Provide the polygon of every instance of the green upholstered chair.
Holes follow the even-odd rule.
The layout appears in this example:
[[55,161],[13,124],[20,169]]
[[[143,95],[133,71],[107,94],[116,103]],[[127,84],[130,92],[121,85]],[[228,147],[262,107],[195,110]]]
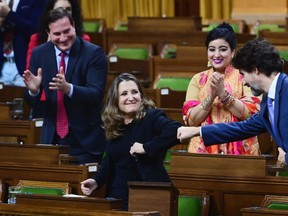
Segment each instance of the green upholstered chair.
[[279,50],[280,57],[287,61],[288,61],[288,50]]
[[178,199],[178,216],[201,216],[201,202],[200,198],[191,196],[179,196]]
[[147,49],[143,48],[119,48],[115,50],[115,55],[120,58],[127,59],[140,59],[144,60],[148,58],[148,53]]
[[266,30],[274,32],[285,32],[285,27],[281,27],[277,24],[266,24],[262,23],[264,24],[259,24],[255,29],[255,34],[258,35],[259,35],[259,32],[263,30]]
[[92,22],[84,21],[83,24],[84,32],[99,32],[100,24],[101,23],[96,22]]
[[171,90],[178,91],[186,91],[190,82],[191,78],[179,77],[161,77],[157,82],[155,86],[155,88],[170,88]]
[[187,195],[179,195],[178,200],[178,216],[208,216],[209,214],[209,194],[208,196],[206,192],[201,193],[203,194]]
[[272,203],[268,205],[267,209],[271,209],[284,210],[288,210],[288,204],[286,203]]
[[20,180],[18,185],[16,186],[21,189],[21,193],[32,194],[36,194],[55,195],[59,195],[61,196],[65,194],[69,194],[70,189],[69,187],[69,183],[59,182],[54,182],[36,181]]

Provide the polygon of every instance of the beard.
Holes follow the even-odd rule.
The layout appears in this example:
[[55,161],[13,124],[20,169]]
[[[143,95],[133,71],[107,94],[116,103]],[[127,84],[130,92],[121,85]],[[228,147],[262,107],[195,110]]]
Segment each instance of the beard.
[[259,86],[255,84],[256,85],[250,85],[247,83],[246,82],[245,86],[250,87],[251,91],[254,97],[255,96],[259,96],[265,92],[259,87]]
[[260,89],[255,89],[257,88],[250,87],[251,89],[252,94],[255,96],[261,96],[259,95],[263,94],[264,91]]

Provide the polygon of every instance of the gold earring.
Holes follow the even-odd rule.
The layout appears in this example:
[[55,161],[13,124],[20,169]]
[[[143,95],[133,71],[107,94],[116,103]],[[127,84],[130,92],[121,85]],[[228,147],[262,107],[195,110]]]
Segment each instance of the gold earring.
[[208,59],[207,66],[208,67],[212,67],[212,66],[209,60]]

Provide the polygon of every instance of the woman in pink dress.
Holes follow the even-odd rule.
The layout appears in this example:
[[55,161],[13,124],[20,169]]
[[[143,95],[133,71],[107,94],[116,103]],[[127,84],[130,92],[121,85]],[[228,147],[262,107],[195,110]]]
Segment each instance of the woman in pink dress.
[[[196,74],[191,80],[186,93],[186,100],[183,107],[183,117],[186,125],[197,126],[217,123],[222,122],[234,122],[243,120],[249,117],[253,114],[259,111],[260,105],[260,99],[253,95],[250,88],[245,85],[242,80],[242,76],[239,71],[231,66],[231,61],[235,52],[236,44],[236,37],[231,26],[226,23],[222,23],[214,29],[207,35],[206,42],[208,62],[212,67],[208,70]],[[229,154],[240,155],[238,154],[251,155],[259,155],[259,146],[257,137],[253,137],[246,140],[205,147],[201,137],[195,137],[190,140],[187,152],[196,153]]]

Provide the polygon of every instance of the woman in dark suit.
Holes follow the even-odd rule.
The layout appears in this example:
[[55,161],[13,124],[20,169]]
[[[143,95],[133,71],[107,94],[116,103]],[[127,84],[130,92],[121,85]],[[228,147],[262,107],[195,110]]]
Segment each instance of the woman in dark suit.
[[182,125],[178,122],[167,119],[163,111],[156,109],[154,103],[145,97],[143,88],[138,80],[132,75],[127,73],[123,73],[116,78],[110,88],[107,98],[106,107],[102,116],[106,137],[109,141],[106,150],[106,155],[97,174],[91,178],[86,180],[81,183],[81,188],[84,194],[89,195],[97,188],[101,187],[102,185],[107,184],[107,197],[122,199],[123,202],[122,207],[123,211],[128,209],[128,181],[139,181],[170,182],[169,177],[163,165],[163,162],[167,149],[179,143],[176,137],[177,128]]

